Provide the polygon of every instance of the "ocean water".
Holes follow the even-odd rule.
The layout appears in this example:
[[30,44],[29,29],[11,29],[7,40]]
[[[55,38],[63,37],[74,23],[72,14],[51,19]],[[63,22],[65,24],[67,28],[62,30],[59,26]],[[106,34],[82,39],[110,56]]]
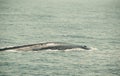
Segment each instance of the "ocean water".
[[72,43],[81,45],[85,45],[89,47],[95,48],[97,50],[86,51],[88,50],[77,50],[69,51],[47,50],[37,52],[31,51],[26,52],[24,51],[16,52],[6,51],[0,52],[0,76],[120,76],[120,1],[118,0],[0,0],[0,47],[16,46],[21,45],[37,43],[44,42],[61,42]]

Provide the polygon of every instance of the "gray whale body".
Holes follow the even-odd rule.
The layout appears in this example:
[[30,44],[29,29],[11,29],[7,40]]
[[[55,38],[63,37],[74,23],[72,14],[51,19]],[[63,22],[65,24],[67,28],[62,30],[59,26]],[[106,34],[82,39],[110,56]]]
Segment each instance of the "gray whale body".
[[0,51],[12,50],[21,51],[37,51],[50,49],[53,50],[60,50],[73,49],[78,48],[86,50],[90,50],[90,48],[86,46],[77,45],[73,44],[64,43],[60,42],[47,42],[45,43],[32,44],[28,45],[16,46],[10,47],[0,48]]

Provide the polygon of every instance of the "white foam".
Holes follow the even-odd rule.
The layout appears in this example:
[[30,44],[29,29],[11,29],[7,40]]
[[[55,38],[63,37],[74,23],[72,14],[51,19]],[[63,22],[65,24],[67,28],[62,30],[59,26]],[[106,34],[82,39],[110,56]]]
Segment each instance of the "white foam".
[[19,52],[16,50],[5,50],[8,52]]
[[55,52],[60,50],[53,50],[49,49],[45,51]]
[[85,49],[77,48],[72,48],[74,49],[69,49],[63,50],[67,52],[68,51],[81,51]]
[[90,46],[91,50],[91,51],[98,50],[97,48],[91,47]]

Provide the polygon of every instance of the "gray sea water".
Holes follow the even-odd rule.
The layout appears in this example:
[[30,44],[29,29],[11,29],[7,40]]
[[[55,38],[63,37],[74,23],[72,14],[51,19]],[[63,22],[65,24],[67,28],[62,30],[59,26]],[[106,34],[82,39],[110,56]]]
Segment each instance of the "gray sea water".
[[120,1],[118,0],[0,0],[0,47],[16,46],[20,45],[37,43],[44,42],[64,42],[77,44],[84,45],[95,48],[96,50],[87,51],[87,50],[82,51],[78,50],[70,51],[64,51],[64,52],[52,50],[50,51],[33,52],[33,51],[26,52],[22,51],[18,52],[9,52],[11,51],[4,52],[0,52],[0,76],[120,76]]

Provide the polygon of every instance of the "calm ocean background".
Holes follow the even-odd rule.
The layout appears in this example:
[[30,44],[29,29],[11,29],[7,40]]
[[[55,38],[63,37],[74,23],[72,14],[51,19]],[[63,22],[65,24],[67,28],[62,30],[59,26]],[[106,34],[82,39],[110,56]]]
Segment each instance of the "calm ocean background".
[[57,51],[47,51],[35,52],[31,51],[27,52],[22,51],[18,52],[0,52],[0,76],[120,76],[120,1],[118,0],[0,0],[0,47],[16,46],[21,45],[37,43],[46,42],[61,42],[72,43],[82,45],[87,45],[88,47],[92,47],[98,49],[89,51],[86,50],[82,51],[77,51],[77,50],[65,52]]

